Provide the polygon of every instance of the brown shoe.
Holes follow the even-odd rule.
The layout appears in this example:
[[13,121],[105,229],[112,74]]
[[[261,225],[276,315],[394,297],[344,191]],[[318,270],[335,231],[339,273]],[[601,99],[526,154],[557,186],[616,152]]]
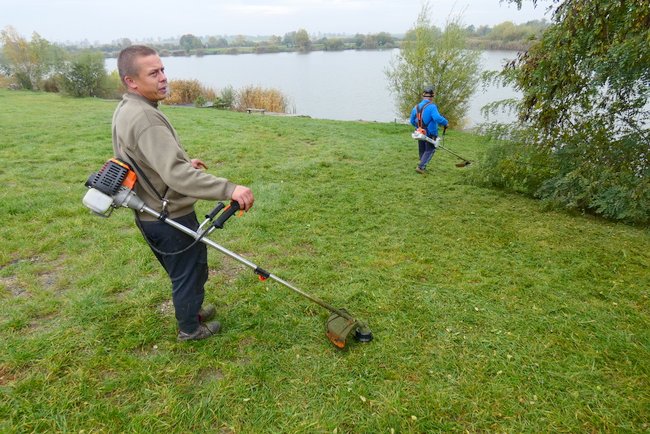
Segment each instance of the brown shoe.
[[214,305],[210,304],[201,308],[198,314],[199,318],[199,322],[203,323],[208,321],[215,317],[216,311],[216,309]]
[[205,323],[206,324],[201,323],[195,332],[191,333],[191,334],[180,331],[177,336],[177,340],[181,341],[200,340],[208,338],[219,332],[220,328],[220,323],[216,321]]
[[421,169],[420,167],[416,167],[416,169],[415,169],[417,173],[423,174],[427,174],[426,169]]

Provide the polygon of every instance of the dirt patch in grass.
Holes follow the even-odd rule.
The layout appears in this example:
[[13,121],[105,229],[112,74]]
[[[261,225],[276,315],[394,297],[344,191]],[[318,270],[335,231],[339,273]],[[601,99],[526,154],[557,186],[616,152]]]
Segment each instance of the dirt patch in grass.
[[221,370],[217,368],[206,368],[199,371],[198,376],[199,382],[210,381],[218,381],[222,380],[225,376]]
[[9,385],[13,383],[17,380],[17,376],[13,373],[11,371],[8,367],[1,365],[0,366],[0,386],[5,386]]
[[229,426],[224,425],[220,427],[218,433],[221,434],[235,434],[236,432],[236,431],[233,427],[229,427]]
[[160,348],[157,343],[152,345],[142,346],[131,351],[136,357],[141,358],[146,358],[150,357],[155,356],[161,352]]
[[252,362],[251,358],[246,355],[248,348],[254,344],[256,340],[252,337],[248,337],[241,340],[238,345],[239,355],[238,359],[236,361],[237,365],[242,366],[249,366]]
[[125,288],[123,289],[117,289],[113,291],[113,293],[115,297],[118,301],[122,301],[125,300],[133,293],[134,289],[132,288]]
[[30,321],[28,325],[26,330],[30,333],[42,332],[48,330],[53,330],[59,324],[55,322],[56,314],[50,314],[35,318]]
[[9,276],[7,277],[0,277],[0,286],[10,293],[13,297],[25,296],[29,295],[26,288],[23,287],[19,282],[16,276]]
[[174,309],[173,302],[170,298],[159,305],[158,310],[161,315],[166,316],[174,315]]
[[53,272],[49,271],[51,272],[46,272],[39,275],[39,281],[40,283],[42,288],[46,290],[50,290],[54,289],[57,281],[57,276],[56,272]]
[[221,280],[226,284],[230,284],[234,282],[238,277],[238,276],[248,269],[246,266],[238,262],[232,261],[224,261],[224,262],[220,268],[211,268],[209,271],[209,276]]
[[[0,267],[2,269],[15,266],[20,267],[24,266],[31,267],[31,264],[37,264],[36,268],[41,268],[33,271],[40,288],[46,291],[53,292],[60,292],[63,290],[57,288],[57,284],[59,280],[59,273],[62,268],[63,258],[59,258],[52,262],[49,262],[38,256],[22,259],[16,259],[12,261],[4,267]],[[4,287],[12,296],[17,297],[30,295],[26,285],[22,284],[20,279],[16,273],[4,277],[0,277],[0,287]],[[45,271],[42,268],[47,268]]]

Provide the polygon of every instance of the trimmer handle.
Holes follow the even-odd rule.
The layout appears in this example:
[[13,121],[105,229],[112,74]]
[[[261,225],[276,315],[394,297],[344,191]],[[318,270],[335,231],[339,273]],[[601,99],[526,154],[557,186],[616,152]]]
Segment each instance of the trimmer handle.
[[238,201],[231,201],[231,203],[227,206],[223,212],[212,225],[214,228],[222,229],[225,222],[237,212],[240,208]]
[[443,137],[445,135],[447,130],[447,126],[444,126],[443,129],[443,135],[442,133]]
[[205,218],[210,220],[214,219],[214,218],[225,206],[222,202],[218,202],[216,206],[210,213],[205,215]]

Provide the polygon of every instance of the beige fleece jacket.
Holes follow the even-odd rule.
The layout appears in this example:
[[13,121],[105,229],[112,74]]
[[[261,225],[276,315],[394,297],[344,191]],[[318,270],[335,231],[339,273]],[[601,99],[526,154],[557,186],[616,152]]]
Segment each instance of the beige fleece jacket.
[[[166,197],[169,202],[168,207],[169,217],[173,219],[187,214],[193,211],[195,202],[199,199],[208,200],[225,200],[230,199],[236,184],[230,182],[226,179],[217,177],[192,167],[190,158],[182,147],[176,132],[167,118],[158,108],[158,104],[134,93],[126,93],[114,112],[112,123],[112,137],[115,156],[130,164],[133,160],[144,173],[160,195],[164,195],[165,189],[169,187]],[[138,195],[149,207],[161,212],[162,206],[160,199],[151,189],[144,179],[138,179],[135,190]],[[143,220],[155,220],[155,218],[144,213],[139,216]]]

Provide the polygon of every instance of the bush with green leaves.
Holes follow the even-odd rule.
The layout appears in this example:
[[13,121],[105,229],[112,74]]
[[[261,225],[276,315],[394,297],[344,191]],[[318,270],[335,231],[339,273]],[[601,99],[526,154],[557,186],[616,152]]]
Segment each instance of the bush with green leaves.
[[[554,0],[557,6],[553,14],[553,23],[533,45],[502,71],[500,78],[519,89],[524,97],[515,104],[519,122],[512,126],[492,125],[483,128],[488,134],[509,140],[516,144],[517,152],[506,152],[495,148],[485,161],[483,180],[508,177],[506,184],[510,187],[523,184],[529,175],[524,171],[499,173],[506,163],[523,164],[532,157],[541,160],[543,169],[534,175],[542,182],[529,185],[526,192],[559,207],[589,212],[611,219],[644,224],[650,222],[650,113],[648,106],[650,91],[650,3],[617,1],[594,2],[586,0]],[[509,0],[520,5],[521,0]]]
[[64,66],[61,76],[61,83],[63,91],[67,94],[76,97],[103,97],[106,85],[107,75],[104,64],[104,55],[100,52],[85,51],[77,55]]
[[233,87],[229,85],[223,88],[219,93],[219,94],[215,100],[215,104],[217,105],[217,108],[228,109],[233,108],[235,101],[236,97],[236,93]]
[[102,86],[101,97],[109,99],[120,99],[121,97],[126,91],[125,87],[120,78],[117,70],[115,70],[106,76]]

